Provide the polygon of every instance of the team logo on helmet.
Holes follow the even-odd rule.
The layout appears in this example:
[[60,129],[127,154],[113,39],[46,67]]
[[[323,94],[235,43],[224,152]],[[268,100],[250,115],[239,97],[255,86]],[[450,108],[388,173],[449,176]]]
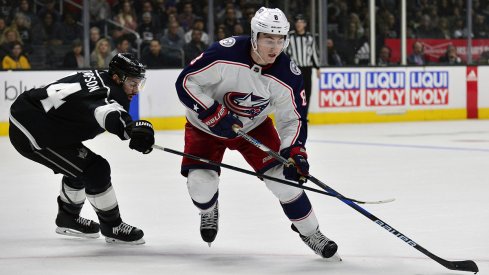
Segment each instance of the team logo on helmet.
[[231,37],[227,38],[226,38],[219,41],[220,44],[225,47],[230,47],[234,45],[236,41],[235,38]]
[[269,99],[265,99],[259,96],[253,95],[252,91],[249,93],[235,92],[229,92],[224,95],[224,103],[231,111],[240,116],[245,117],[252,119],[258,115],[269,105],[270,101]]
[[300,75],[301,73],[301,71],[293,60],[291,60],[290,65],[290,69],[292,73],[296,75]]

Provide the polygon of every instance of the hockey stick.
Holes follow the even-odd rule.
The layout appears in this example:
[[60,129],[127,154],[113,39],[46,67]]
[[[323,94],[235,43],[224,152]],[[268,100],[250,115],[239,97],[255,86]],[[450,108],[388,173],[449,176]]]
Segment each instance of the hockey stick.
[[[475,262],[471,260],[459,261],[449,261],[441,258],[435,255],[424,248],[405,235],[395,229],[391,226],[352,201],[344,197],[333,189],[316,178],[310,175],[307,178],[312,182],[330,193],[337,196],[337,198],[369,219],[406,243],[445,267],[451,270],[468,271],[477,273],[479,270]],[[234,131],[241,137],[269,155],[273,157],[285,165],[290,165],[290,162],[279,154],[244,132],[237,127],[233,127]]]
[[171,153],[206,163],[216,166],[218,166],[232,170],[251,175],[261,178],[265,178],[274,181],[287,185],[317,193],[333,197],[346,199],[355,202],[359,204],[379,204],[391,202],[395,199],[393,199],[374,201],[361,201],[354,199],[336,195],[334,195],[325,191],[319,190],[309,187],[297,184],[297,183],[281,179],[258,173],[237,167],[229,165],[224,163],[220,163],[216,162],[193,155],[181,152],[168,148],[163,147],[158,145],[152,145],[153,148]]

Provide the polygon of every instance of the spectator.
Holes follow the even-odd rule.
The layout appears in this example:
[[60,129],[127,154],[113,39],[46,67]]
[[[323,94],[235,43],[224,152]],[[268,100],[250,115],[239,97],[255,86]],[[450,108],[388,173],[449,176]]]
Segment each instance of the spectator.
[[478,62],[478,64],[489,65],[489,49],[488,51],[484,51],[480,56]]
[[104,26],[106,18],[107,19],[111,19],[112,17],[111,8],[109,4],[106,0],[90,0],[89,10],[90,18],[90,22],[91,24],[99,27],[99,28]]
[[417,41],[413,44],[413,50],[412,54],[408,56],[407,61],[408,65],[427,65],[427,62],[426,57],[424,53],[424,46],[421,42]]
[[179,36],[179,25],[177,21],[170,23],[168,32],[160,39],[161,45],[164,49],[165,52],[169,59],[171,64],[175,66],[181,66],[183,59],[182,53],[182,49],[185,44],[183,36]]
[[13,14],[21,13],[25,15],[29,21],[30,21],[31,25],[35,25],[39,23],[39,20],[37,15],[33,12],[31,8],[30,3],[28,0],[20,0],[19,5],[19,6]]
[[[148,0],[146,0],[142,2],[142,9],[139,15],[138,22],[142,22],[143,20],[143,15],[146,13],[150,13],[154,27],[158,29],[158,30],[161,29],[161,20],[159,17],[158,13],[154,10],[152,1]],[[160,31],[157,31],[157,33],[160,33]]]
[[54,21],[53,14],[49,13],[45,13],[41,23],[33,27],[32,33],[33,35],[33,44],[40,45],[58,45],[62,44],[60,27],[59,23]]
[[227,7],[226,10],[224,18],[219,22],[219,25],[224,27],[226,33],[226,37],[231,36],[233,35],[234,27],[235,25],[239,23],[239,22],[236,16],[236,12],[234,8],[232,7]]
[[226,38],[227,37],[225,29],[223,26],[221,26],[217,28],[216,33],[216,40],[219,41]]
[[180,25],[185,30],[183,31],[188,31],[193,25],[194,19],[195,21],[196,16],[193,12],[193,7],[191,2],[185,2],[183,5],[183,9],[182,13],[179,14],[177,19]]
[[6,70],[9,69],[31,69],[31,67],[29,61],[25,55],[23,55],[22,50],[22,45],[20,42],[16,41],[11,44],[11,48],[10,53],[3,58],[2,63],[2,68]]
[[22,41],[22,43],[24,47],[24,53],[28,54],[32,52],[32,48],[30,46],[32,42],[32,38],[31,23],[29,18],[22,13],[18,11],[15,15],[11,25],[11,28],[16,29],[19,35],[20,39],[19,41]]
[[4,31],[7,27],[5,18],[1,17],[0,18],[0,34],[3,34]]
[[121,53],[127,53],[131,52],[132,54],[132,48],[131,50],[129,38],[126,36],[124,35],[120,37],[117,40],[115,49],[111,52],[111,58],[112,58],[118,54]]
[[163,68],[168,66],[166,60],[166,59],[161,49],[161,45],[159,40],[155,39],[153,39],[150,43],[148,48],[143,52],[142,59],[142,63],[149,68]]
[[8,21],[9,21],[8,19],[11,14],[12,9],[14,0],[0,0],[0,17],[5,18],[7,22]]
[[155,3],[155,7],[154,11],[157,17],[154,17],[155,22],[157,19],[158,21],[158,25],[160,29],[166,29],[167,25],[168,18],[167,9],[165,4],[165,0],[156,0]]
[[55,0],[44,0],[44,6],[39,10],[38,14],[38,18],[44,18],[46,14],[51,14],[54,23],[55,22],[59,22],[61,18],[61,16],[59,12],[57,10],[55,6],[56,6],[56,4]]
[[82,39],[83,37],[83,30],[81,26],[79,26],[73,17],[71,13],[66,13],[64,15],[63,14],[64,20],[62,24],[60,24],[60,37],[65,45],[68,45],[77,39]]
[[377,66],[388,66],[393,65],[391,61],[391,49],[387,46],[382,46],[379,52],[379,57],[377,61]]
[[22,43],[20,44],[23,45],[23,43],[17,30],[11,27],[9,27],[4,30],[2,35],[0,38],[0,57],[2,58],[11,52],[11,48],[13,43],[16,42]]
[[72,48],[64,57],[62,68],[71,69],[80,69],[85,67],[83,53],[82,54],[83,48],[81,40],[77,39],[75,40],[74,40],[72,44]]
[[444,55],[439,58],[439,63],[448,65],[461,64],[462,62],[461,58],[457,55],[457,50],[455,46],[451,45],[449,45]]
[[244,34],[244,30],[243,26],[239,23],[238,23],[234,26],[233,30],[233,34],[231,35],[235,36],[239,36]]
[[468,36],[468,31],[466,27],[465,26],[465,20],[462,18],[458,18],[456,19],[455,20],[453,34],[454,35],[452,35],[454,39],[467,38]]
[[150,12],[145,12],[142,16],[142,20],[140,25],[139,25],[137,30],[142,40],[141,50],[142,49],[143,50],[149,45],[152,40],[157,38],[159,33],[155,23],[153,21],[152,16]]
[[[136,31],[137,27],[137,18],[134,10],[130,1],[128,0],[123,0],[121,6],[121,10],[116,16],[114,20],[115,21],[123,27],[133,31]],[[127,29],[123,29],[122,32],[124,33],[128,33]]]
[[183,28],[179,25],[177,18],[177,15],[173,13],[172,13],[168,15],[168,22],[166,23],[167,27],[164,31],[163,36],[167,35],[168,32],[172,23],[177,23],[178,25],[178,27],[177,32],[179,36],[183,37],[185,36],[185,32]]
[[105,38],[101,38],[96,44],[94,51],[91,53],[90,60],[90,64],[91,68],[98,69],[107,69],[110,61],[112,57],[111,53],[111,49],[109,40]]
[[489,38],[489,27],[486,22],[486,18],[485,16],[481,14],[477,14],[475,17],[474,23],[473,26],[474,38],[478,39],[482,39]]
[[337,52],[335,48],[334,41],[331,39],[327,39],[327,45],[328,61],[328,65],[331,66],[343,66],[343,62],[340,56]]
[[185,65],[188,65],[191,61],[202,53],[207,47],[207,45],[201,41],[202,33],[202,31],[198,30],[193,30],[192,35],[192,40],[183,47],[185,59]]
[[423,15],[421,19],[421,23],[416,30],[416,36],[419,38],[432,38],[437,37],[437,33],[433,30],[433,28],[430,16],[426,14],[424,15]]
[[444,39],[451,39],[451,32],[449,26],[449,22],[447,18],[442,17],[442,18],[439,19],[438,24],[438,29],[439,33],[438,37]]
[[89,51],[91,52],[95,49],[96,43],[100,40],[101,36],[100,34],[100,30],[98,27],[94,26],[95,27],[90,28],[89,33],[90,38],[89,43]]
[[192,37],[192,33],[194,29],[200,30],[202,33],[202,39],[201,41],[206,44],[209,45],[209,38],[207,33],[205,32],[204,31],[204,21],[202,18],[198,17],[194,20],[193,28],[191,30],[186,33],[184,37],[185,43],[189,43],[190,42]]

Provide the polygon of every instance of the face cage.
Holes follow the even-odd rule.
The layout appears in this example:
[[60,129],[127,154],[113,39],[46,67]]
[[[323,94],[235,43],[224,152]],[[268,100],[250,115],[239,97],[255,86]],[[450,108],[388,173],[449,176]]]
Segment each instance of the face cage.
[[[257,32],[255,36],[255,33],[252,29],[251,42],[253,51],[257,52],[258,44],[257,40],[260,32]],[[286,36],[285,34],[285,39],[283,47],[280,52],[281,54],[288,46],[290,41],[288,33]],[[275,33],[267,33],[270,34],[277,34]]]
[[[137,77],[128,76],[124,76],[123,83],[122,81],[122,86],[125,86],[130,89],[135,89],[136,87],[138,92],[142,92],[144,89],[145,84],[146,80],[146,77],[139,78]],[[140,80],[139,83],[138,83],[132,79],[139,80]]]

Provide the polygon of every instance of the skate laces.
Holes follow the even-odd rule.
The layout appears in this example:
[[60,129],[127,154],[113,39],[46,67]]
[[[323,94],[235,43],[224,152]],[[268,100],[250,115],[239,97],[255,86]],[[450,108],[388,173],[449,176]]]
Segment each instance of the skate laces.
[[132,230],[134,227],[123,222],[118,226],[117,227],[113,227],[113,234],[118,235],[120,231],[122,234],[129,235]]
[[302,236],[301,234],[301,238],[307,243],[310,248],[316,252],[316,253],[321,254],[321,253],[330,240],[325,236],[318,230],[312,235],[310,236]]
[[217,203],[213,210],[206,213],[201,213],[201,229],[214,229],[217,227],[218,215],[217,210],[218,212],[218,208]]
[[91,222],[91,220],[83,218],[84,217],[79,216],[76,220],[77,223],[83,226],[88,227],[90,226]]

